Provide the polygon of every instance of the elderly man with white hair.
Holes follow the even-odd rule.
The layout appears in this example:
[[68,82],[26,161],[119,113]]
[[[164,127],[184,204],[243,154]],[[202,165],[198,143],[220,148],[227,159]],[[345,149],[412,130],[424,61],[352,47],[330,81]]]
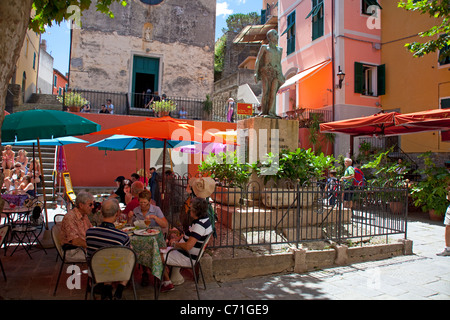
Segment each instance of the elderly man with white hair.
[[353,194],[350,190],[354,189],[353,188],[353,182],[355,175],[355,171],[353,166],[352,165],[353,160],[349,158],[345,158],[344,161],[345,169],[344,175],[339,179],[343,182],[344,186],[344,199],[343,197],[345,207],[351,208],[353,203],[352,202]]

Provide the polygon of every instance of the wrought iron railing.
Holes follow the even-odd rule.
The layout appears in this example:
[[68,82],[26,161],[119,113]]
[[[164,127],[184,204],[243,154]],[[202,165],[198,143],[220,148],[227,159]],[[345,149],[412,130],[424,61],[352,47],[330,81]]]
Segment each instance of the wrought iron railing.
[[[384,186],[369,186],[346,189],[344,185],[337,184],[331,187],[323,183],[315,183],[309,187],[296,184],[286,184],[281,188],[265,188],[253,181],[243,189],[225,188],[217,186],[210,200],[216,215],[216,236],[210,248],[232,248],[258,246],[287,244],[293,246],[297,246],[302,243],[316,241],[332,241],[340,243],[350,240],[364,240],[372,237],[404,234],[406,238],[408,198],[407,189]],[[173,185],[163,208],[172,226],[180,225],[179,216],[187,195],[185,188],[188,178],[179,178],[172,180]]]

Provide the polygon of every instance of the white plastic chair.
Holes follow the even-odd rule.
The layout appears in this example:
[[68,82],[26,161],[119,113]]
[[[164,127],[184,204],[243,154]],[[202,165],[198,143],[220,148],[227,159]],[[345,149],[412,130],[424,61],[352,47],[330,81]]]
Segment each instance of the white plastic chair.
[[114,246],[110,247],[106,247],[96,250],[88,262],[90,273],[88,280],[90,283],[91,298],[94,298],[94,286],[100,283],[107,283],[131,281],[135,300],[137,300],[136,290],[134,280],[134,271],[137,259],[136,254],[131,248],[123,246]]

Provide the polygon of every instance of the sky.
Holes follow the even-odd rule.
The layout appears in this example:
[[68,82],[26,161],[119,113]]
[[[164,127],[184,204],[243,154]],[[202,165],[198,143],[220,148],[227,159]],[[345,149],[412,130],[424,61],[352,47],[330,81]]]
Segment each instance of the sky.
[[[45,33],[41,35],[41,39],[45,39],[47,42],[47,51],[54,59],[54,68],[64,74],[68,72],[70,44],[70,30],[66,22],[62,22],[59,26],[57,25],[47,28]],[[240,13],[244,14],[252,12],[256,12],[260,13],[262,6],[262,0],[217,0],[216,11],[216,30],[215,41],[222,35],[222,29],[226,27],[226,19],[231,14]]]

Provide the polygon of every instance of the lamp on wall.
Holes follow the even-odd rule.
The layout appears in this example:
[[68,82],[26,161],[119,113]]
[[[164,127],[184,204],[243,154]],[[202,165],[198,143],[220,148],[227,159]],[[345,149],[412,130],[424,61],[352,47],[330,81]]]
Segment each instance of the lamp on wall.
[[345,78],[345,73],[342,71],[340,65],[339,68],[337,75],[339,80],[339,84],[336,86],[340,89],[342,88],[342,84]]

